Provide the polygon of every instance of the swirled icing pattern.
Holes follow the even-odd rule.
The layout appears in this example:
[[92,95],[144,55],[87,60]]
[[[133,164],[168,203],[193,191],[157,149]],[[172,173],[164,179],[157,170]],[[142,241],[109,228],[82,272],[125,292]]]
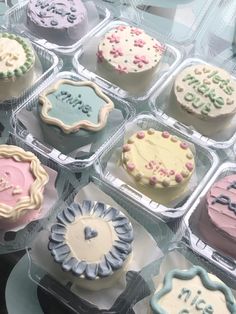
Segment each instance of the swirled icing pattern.
[[106,124],[107,118],[109,113],[114,107],[113,103],[100,89],[97,85],[89,81],[78,82],[70,80],[58,80],[55,84],[44,91],[39,97],[39,101],[42,106],[41,117],[45,123],[55,125],[61,128],[64,133],[70,133],[79,131],[80,128],[87,129],[93,131],[100,131]]
[[63,270],[70,272],[77,276],[92,280],[109,276],[115,271],[121,268],[128,257],[132,250],[133,233],[133,229],[131,224],[125,215],[116,209],[102,203],[97,202],[93,203],[87,200],[81,205],[74,203],[60,213],[57,217],[58,223],[54,224],[51,229],[51,233],[49,243],[49,249],[56,262],[60,263]]
[[174,187],[186,183],[190,178],[194,170],[195,164],[193,154],[187,143],[166,131],[161,132],[153,129],[137,132],[131,136],[123,147],[122,159],[124,167],[130,175],[134,177],[137,182],[142,185],[147,185],[153,188],[161,189],[162,188]]
[[164,279],[163,286],[160,290],[155,293],[151,300],[151,307],[154,314],[172,314],[174,313],[183,314],[236,314],[236,303],[231,290],[217,278],[212,275],[209,276],[207,272],[202,268],[197,265],[186,271],[175,269],[166,274]]
[[20,148],[12,145],[0,145],[0,218],[6,218],[11,220],[15,220],[21,217],[25,213],[30,210],[35,210],[41,207],[43,199],[43,190],[45,185],[48,181],[48,176],[37,157],[32,152],[27,152]]

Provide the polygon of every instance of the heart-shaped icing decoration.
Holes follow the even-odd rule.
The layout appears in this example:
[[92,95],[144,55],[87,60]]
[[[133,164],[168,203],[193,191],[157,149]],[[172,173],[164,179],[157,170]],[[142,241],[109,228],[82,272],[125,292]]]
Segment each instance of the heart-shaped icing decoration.
[[230,105],[234,103],[234,100],[227,98],[226,103],[228,104],[226,105]]
[[183,90],[183,88],[179,86],[176,87],[177,92],[182,92]]
[[199,75],[203,73],[198,69],[195,69],[195,71],[194,71],[196,75]]
[[209,73],[210,71],[210,69],[204,68],[203,69],[204,74],[205,73]]
[[210,85],[211,83],[212,82],[206,79],[203,80],[203,81],[205,84]]
[[98,233],[96,230],[88,226],[87,225],[84,229],[85,240],[89,240],[93,238],[97,237]]

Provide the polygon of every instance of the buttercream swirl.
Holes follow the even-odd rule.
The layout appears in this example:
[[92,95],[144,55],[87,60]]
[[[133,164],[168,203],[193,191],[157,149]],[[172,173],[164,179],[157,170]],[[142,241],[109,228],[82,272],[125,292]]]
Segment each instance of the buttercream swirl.
[[[118,210],[103,203],[85,200],[81,205],[73,203],[57,215],[58,222],[51,227],[51,234],[49,240],[49,249],[56,262],[61,264],[62,269],[80,277],[92,280],[109,276],[115,271],[121,268],[128,257],[132,250],[133,233],[133,229],[131,224],[125,215]],[[109,239],[105,236],[104,230],[111,230],[109,234]],[[103,247],[98,246],[98,242],[92,242],[99,240],[101,244],[105,243]],[[93,248],[99,252],[87,252]],[[93,220],[93,228],[91,225]]]
[[39,160],[33,153],[24,151],[23,149],[13,145],[0,145],[0,164],[1,162],[1,158],[11,158],[20,164],[22,162],[26,162],[26,161],[30,162],[30,169],[35,178],[34,182],[31,186],[29,196],[19,197],[19,199],[15,206],[10,206],[6,204],[0,202],[0,218],[8,218],[17,219],[24,215],[27,211],[32,210],[36,210],[40,208],[42,204],[43,200],[43,191],[44,187],[48,181],[48,174],[41,165]]

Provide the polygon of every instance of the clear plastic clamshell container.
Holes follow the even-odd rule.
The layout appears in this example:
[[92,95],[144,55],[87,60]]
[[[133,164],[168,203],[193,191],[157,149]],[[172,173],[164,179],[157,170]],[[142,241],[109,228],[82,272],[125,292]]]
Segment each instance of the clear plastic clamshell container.
[[[216,154],[193,140],[182,134],[171,125],[160,117],[156,118],[149,114],[141,114],[126,125],[126,129],[121,133],[119,135],[109,148],[105,150],[94,165],[95,172],[95,176],[100,178],[100,180],[107,184],[112,188],[114,197],[117,199],[122,198],[126,200],[130,199],[139,209],[141,211],[147,212],[153,216],[156,216],[166,221],[174,221],[174,219],[180,218],[190,209],[192,204],[199,194],[214,172],[218,164],[219,160]],[[157,203],[145,195],[138,191],[138,186],[133,183],[129,178],[130,177],[125,171],[120,163],[121,159],[122,147],[125,141],[134,133],[140,130],[147,130],[151,128],[161,131],[167,131],[171,134],[176,136],[188,142],[195,157],[195,171],[190,181],[189,180],[188,190],[180,197],[172,201],[170,205],[166,206]]]
[[[144,25],[134,21],[134,20],[116,18],[92,35],[87,41],[82,43],[78,49],[73,59],[73,65],[75,70],[86,78],[95,82],[103,88],[113,93],[122,98],[127,98],[140,101],[140,102],[148,98],[153,91],[159,87],[172,72],[181,61],[182,53],[176,48],[164,40],[164,38],[158,36],[155,31],[151,30]],[[97,52],[99,43],[106,33],[118,25],[129,25],[141,28],[149,35],[166,45],[166,50],[164,53],[156,70],[150,78],[150,82],[149,82],[143,86],[140,82],[138,85],[130,84],[127,89],[123,89],[109,80],[105,74],[100,73],[97,66]]]
[[[61,301],[67,307],[75,312],[83,314],[88,313],[92,314],[105,313],[118,313],[124,314],[129,313],[134,305],[150,295],[150,290],[146,282],[145,271],[149,264],[158,261],[163,255],[163,251],[166,251],[175,235],[163,221],[154,218],[149,214],[141,215],[135,206],[128,200],[120,199],[120,202],[114,199],[110,188],[101,181],[97,180],[84,185],[77,186],[67,199],[59,204],[57,210],[44,225],[44,226],[35,238],[32,244],[28,249],[29,265],[29,277],[41,287]],[[86,290],[76,285],[76,278],[67,272],[61,270],[59,264],[55,264],[48,249],[48,239],[52,223],[56,223],[56,215],[60,212],[68,207],[73,201],[82,204],[83,200],[99,201],[118,209],[126,215],[131,223],[134,231],[134,238],[132,246],[132,255],[127,266],[123,270],[120,278],[112,283],[110,287],[94,291]],[[143,251],[144,245],[146,252],[144,258]],[[139,308],[136,313],[143,313]],[[143,270],[143,276],[139,275]]]
[[[216,171],[212,177],[202,191],[192,206],[190,210],[184,218],[183,223],[183,232],[184,234],[183,239],[194,253],[202,257],[208,261],[212,265],[217,268],[222,272],[229,278],[234,282],[234,286],[236,287],[235,281],[236,277],[236,260],[217,248],[211,246],[203,237],[199,228],[198,223],[201,223],[200,216],[203,211],[207,210],[206,197],[208,192],[214,183],[218,181],[226,176],[231,175],[236,175],[236,164],[227,162],[222,164]],[[223,231],[219,231],[215,226],[215,232],[221,234],[223,238]],[[228,241],[226,237],[224,242]],[[204,222],[205,224],[205,217]]]
[[208,63],[202,59],[194,58],[189,58],[182,63],[178,67],[168,78],[165,82],[150,99],[150,107],[153,113],[157,116],[161,116],[165,120],[167,124],[170,123],[177,129],[190,138],[200,142],[204,145],[214,149],[227,149],[232,146],[236,139],[236,114],[232,119],[226,128],[223,129],[208,137],[203,135],[196,130],[186,122],[186,124],[182,123],[177,120],[176,113],[172,102],[171,101],[171,94],[175,79],[179,73],[180,73],[187,67],[199,64],[210,65],[216,66],[224,69],[230,73],[233,80],[236,80],[234,69],[230,65],[229,67],[224,63],[224,59],[213,64]]
[[[131,105],[125,101],[122,100],[107,91],[104,93],[114,102],[114,108],[109,114],[106,126],[100,132],[94,132],[94,136],[90,140],[92,141],[68,154],[64,154],[47,143],[47,137],[43,134],[41,126],[42,126],[38,111],[38,95],[56,81],[60,79],[67,79],[77,81],[83,80],[80,75],[70,72],[61,72],[41,86],[33,96],[20,107],[13,112],[12,125],[13,123],[14,134],[24,141],[36,151],[61,165],[69,168],[75,172],[91,165],[103,151],[107,147],[109,147],[116,137],[116,133],[120,131],[124,126],[134,115],[135,111]],[[63,134],[56,136],[60,139]],[[68,137],[65,141],[69,141]]]
[[236,34],[236,24],[235,20],[236,10],[236,2],[232,0],[219,1],[214,17],[211,22],[204,26],[201,34],[196,42],[195,53],[198,55],[204,56],[204,59],[208,61],[213,63],[217,62],[221,62],[226,68],[231,68],[235,71]]
[[19,3],[12,8],[7,12],[6,19],[6,27],[10,30],[15,31],[30,38],[32,41],[58,53],[64,55],[72,55],[77,49],[82,42],[87,40],[95,29],[99,29],[103,27],[111,17],[111,12],[99,1],[95,1],[90,0],[86,1],[82,1],[87,9],[88,19],[88,24],[86,30],[81,33],[81,38],[74,43],[69,45],[58,45],[47,40],[39,36],[30,29],[27,25],[27,7],[28,1],[23,1]]
[[194,42],[200,31],[207,26],[212,17],[214,17],[214,13],[218,3],[221,1],[217,0],[215,1],[207,0],[173,0],[169,1],[161,0],[137,0],[133,1],[126,1],[128,6],[123,6],[123,17],[132,17],[140,21],[144,21],[150,28],[155,30],[164,37],[174,43],[177,43],[186,46]]
[[73,186],[70,179],[70,174],[62,169],[55,163],[41,156],[30,147],[23,142],[11,136],[7,144],[16,145],[22,148],[26,151],[30,151],[34,153],[39,159],[42,165],[48,174],[49,178],[48,182],[45,186],[43,194],[43,203],[38,219],[34,218],[33,220],[29,222],[24,225],[19,226],[10,230],[0,230],[0,254],[4,254],[25,249],[25,247],[29,246],[31,242],[48,219],[54,212],[57,208],[61,200],[67,198],[73,189]]

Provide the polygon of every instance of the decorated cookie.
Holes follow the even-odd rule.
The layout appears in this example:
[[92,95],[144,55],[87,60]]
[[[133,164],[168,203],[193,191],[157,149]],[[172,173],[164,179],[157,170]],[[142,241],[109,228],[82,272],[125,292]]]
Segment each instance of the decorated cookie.
[[181,118],[186,119],[184,123],[193,125],[198,130],[204,134],[213,133],[225,127],[225,123],[229,119],[233,117],[236,111],[236,82],[232,79],[231,75],[224,70],[207,64],[199,64],[185,68],[177,77],[174,84],[174,105],[178,107],[189,115]]
[[25,216],[30,215],[34,212],[40,210],[43,200],[43,192],[45,184],[48,182],[48,176],[37,157],[33,153],[24,151],[24,150],[18,147],[10,145],[0,145],[0,229],[13,223],[20,222],[25,219]]
[[33,50],[26,40],[19,36],[13,34],[7,33],[0,33],[0,101],[8,100],[12,98],[20,96],[21,93],[32,84],[33,76],[34,73],[35,55]]
[[57,126],[66,134],[78,132],[81,128],[95,132],[101,130],[106,124],[109,112],[113,109],[114,106],[112,101],[103,93],[97,85],[89,81],[78,82],[70,80],[58,80],[55,84],[44,91],[39,97],[39,101],[42,106],[40,113],[41,119],[47,124]]
[[86,31],[87,23],[87,11],[82,1],[80,0],[67,0],[59,1],[37,0],[30,0],[27,7],[27,23],[30,29],[36,33],[39,36],[55,43],[63,45],[67,45],[72,43],[82,37]]
[[151,300],[151,305],[152,313],[157,314],[199,314],[197,313],[206,314],[236,314],[236,305],[235,300],[231,291],[224,283],[214,276],[209,274],[202,268],[198,266],[195,266],[188,270],[181,270],[175,269],[166,274],[164,279],[163,286],[160,290],[155,293]]
[[116,274],[120,274],[119,270],[123,270],[130,257],[132,251],[133,229],[131,224],[126,216],[118,210],[114,208],[99,202],[84,201],[82,205],[74,203],[60,213],[57,217],[58,222],[52,226],[49,244],[49,249],[55,261],[60,264],[62,269],[71,274],[78,279],[78,284],[89,289],[94,289],[94,285],[98,285],[98,289],[102,289],[103,285],[103,280],[107,278],[111,279],[116,277]]
[[[99,44],[97,54],[97,59],[100,69],[104,71],[108,78],[112,80],[116,80],[117,85],[122,84],[122,80],[126,79],[131,79],[137,77],[143,81],[150,78],[157,67],[165,50],[165,46],[145,33],[144,30],[135,27],[124,25],[120,25],[107,32]],[[141,86],[141,81],[139,81],[139,89]]]
[[[197,229],[199,232],[199,237],[215,249],[220,251],[222,253],[236,258],[236,231],[235,227],[236,221],[236,175],[230,175],[226,176],[215,182],[209,191],[206,198],[206,207],[201,208],[201,215],[199,220],[197,224]],[[190,223],[193,225],[193,222]]]

